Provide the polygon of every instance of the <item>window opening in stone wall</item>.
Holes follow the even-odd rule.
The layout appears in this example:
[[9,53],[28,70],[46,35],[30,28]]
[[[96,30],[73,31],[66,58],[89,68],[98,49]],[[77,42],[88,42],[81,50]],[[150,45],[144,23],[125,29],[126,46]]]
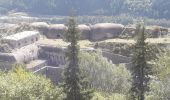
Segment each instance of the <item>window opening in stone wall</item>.
[[58,33],[57,36],[57,38],[60,38],[61,37]]
[[36,41],[38,41],[38,37],[36,37]]
[[21,43],[18,43],[19,48],[21,45]]
[[32,42],[34,42],[34,39],[31,39]]

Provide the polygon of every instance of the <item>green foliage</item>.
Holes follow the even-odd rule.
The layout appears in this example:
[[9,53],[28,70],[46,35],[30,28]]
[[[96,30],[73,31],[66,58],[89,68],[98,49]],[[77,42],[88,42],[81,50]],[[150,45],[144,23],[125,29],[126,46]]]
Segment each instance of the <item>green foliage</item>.
[[119,43],[107,42],[99,42],[101,43],[96,43],[98,44],[98,48],[99,48],[106,51],[116,54],[118,54],[129,57],[130,55],[131,57],[133,45],[129,43],[130,44],[126,43],[128,44],[123,43]]
[[168,51],[164,52],[166,53],[161,53],[163,54],[159,56],[159,58],[153,61],[153,70],[154,74],[152,75],[154,75],[151,82],[150,81],[150,85],[151,91],[149,92],[147,97],[150,98],[147,100],[169,100],[170,96],[169,93],[170,95],[170,77],[169,79],[170,73],[170,62],[169,64],[170,58],[170,52]]
[[159,59],[156,59],[154,62],[154,68],[155,76],[156,76],[160,79],[164,79],[168,78],[168,77],[170,74],[170,61],[169,63],[170,59],[170,52],[169,51],[165,51],[167,52],[161,54],[159,57]]
[[66,42],[70,42],[71,44],[71,46],[78,46],[77,43],[79,39],[80,35],[78,30],[77,27],[78,26],[75,18],[73,17],[71,17],[68,21],[66,25],[67,25],[68,29],[65,34],[65,40]]
[[125,0],[111,0],[110,3],[111,1],[110,5],[112,12],[112,14],[117,15],[115,14],[119,14],[126,11],[126,7],[125,2],[126,4]]
[[71,17],[68,22],[67,26],[68,26],[65,37],[67,42],[70,42],[70,45],[68,46],[66,55],[67,59],[67,64],[64,73],[64,86],[63,84],[64,91],[66,95],[66,100],[85,100],[90,99],[90,93],[92,93],[85,88],[84,84],[87,84],[83,82],[85,80],[81,77],[81,73],[79,65],[79,57],[78,59],[79,52],[79,48],[78,41],[79,37],[78,32],[77,25],[74,17]]
[[163,80],[156,79],[151,81],[150,84],[150,89],[151,89],[147,96],[148,99],[146,100],[169,100],[170,96],[169,97],[170,91],[170,84],[169,86],[170,82],[170,78],[167,78]]
[[118,93],[112,94],[108,94],[101,92],[95,92],[94,94],[94,98],[93,96],[92,100],[128,100],[126,96],[122,94],[116,94]]
[[146,14],[149,15],[149,12],[153,10],[151,10],[152,6],[152,0],[124,0],[126,1],[125,4],[128,8],[128,10],[129,10],[131,14],[141,16],[145,16]]
[[[102,50],[116,54],[118,54],[129,57],[133,57],[132,56],[134,50],[132,50],[136,48],[134,48],[134,44],[132,43],[128,43],[124,44],[126,43],[122,43],[106,42],[99,42],[101,43],[97,43],[93,46],[95,47],[95,45],[98,45],[98,48],[102,49]],[[157,56],[161,54],[160,53],[165,52],[164,48],[167,46],[164,44],[153,44],[149,43],[151,44],[148,43],[146,46],[146,54],[147,52],[146,57],[147,61],[154,60],[152,59],[156,59],[159,57]]]
[[52,85],[50,80],[48,80],[43,77],[32,74],[34,73],[27,72],[23,69],[19,67],[20,68],[15,69],[15,71],[11,71],[7,73],[1,72],[0,73],[0,99],[3,100],[60,100],[61,94],[61,90],[58,88]]
[[75,9],[77,14],[80,15],[113,15],[128,14],[138,16],[144,16],[158,18],[170,18],[170,11],[168,10],[169,8],[170,1],[168,0],[104,0],[106,1],[100,0],[82,0],[84,1],[76,0],[71,0],[73,1],[67,0],[30,0],[0,0],[0,12],[3,13],[7,12],[11,10],[22,11],[36,13],[41,14],[45,14],[52,15],[50,14],[57,15],[69,15],[72,8]]
[[168,6],[170,3],[170,1],[166,0],[153,0],[153,3],[152,7],[154,11],[154,13],[153,13],[155,17],[162,18],[168,18],[166,19],[170,18],[170,11],[167,9],[170,9],[170,7]]
[[78,18],[79,22],[83,24],[86,23],[96,24],[97,23],[106,23],[106,22],[110,23],[111,22],[116,23],[120,23],[125,25],[132,24],[134,23],[134,19],[137,17],[133,17],[127,14],[120,14],[122,15],[110,16],[78,16]]
[[137,36],[136,45],[135,43],[134,48],[132,62],[132,73],[133,79],[131,91],[132,93],[131,99],[136,100],[136,99],[139,100],[143,100],[145,99],[145,95],[146,91],[148,91],[149,86],[148,85],[150,79],[149,75],[151,74],[151,70],[150,66],[147,65],[147,60],[146,56],[147,52],[146,50],[147,50],[146,48],[147,44],[145,42],[146,38],[145,31],[145,27],[143,25],[139,24],[138,26],[137,24],[136,31]]
[[105,58],[100,54],[96,53],[92,53],[82,52],[80,56],[80,66],[85,77],[86,75],[90,83],[89,88],[95,89],[94,90],[103,92],[108,93],[115,93],[127,95],[131,85],[130,81],[131,77],[131,75],[129,71],[124,67],[126,66],[120,65],[118,66],[114,65]]

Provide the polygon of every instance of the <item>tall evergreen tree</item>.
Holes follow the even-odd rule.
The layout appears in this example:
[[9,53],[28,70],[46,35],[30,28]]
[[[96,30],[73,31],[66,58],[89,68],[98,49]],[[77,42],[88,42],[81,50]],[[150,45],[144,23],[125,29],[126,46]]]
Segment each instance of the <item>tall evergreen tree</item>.
[[66,100],[84,100],[83,95],[83,93],[81,92],[83,85],[82,87],[81,80],[81,72],[79,66],[79,56],[78,58],[79,52],[79,47],[78,43],[79,37],[79,31],[78,31],[76,22],[74,17],[70,17],[70,18],[67,24],[68,29],[67,30],[65,36],[66,41],[69,42],[70,42],[70,44],[67,49],[66,58],[67,56],[67,62],[68,62],[64,72],[65,80],[63,87],[64,85],[64,91],[66,95]]
[[136,44],[134,46],[133,57],[132,61],[133,65],[131,71],[132,69],[132,75],[133,79],[131,91],[132,92],[131,99],[136,100],[144,100],[145,98],[145,92],[149,89],[148,84],[150,78],[149,77],[151,70],[149,66],[147,64],[147,60],[146,56],[147,52],[147,43],[145,43],[146,38],[145,35],[145,28],[142,24],[138,24],[136,28],[137,40]]

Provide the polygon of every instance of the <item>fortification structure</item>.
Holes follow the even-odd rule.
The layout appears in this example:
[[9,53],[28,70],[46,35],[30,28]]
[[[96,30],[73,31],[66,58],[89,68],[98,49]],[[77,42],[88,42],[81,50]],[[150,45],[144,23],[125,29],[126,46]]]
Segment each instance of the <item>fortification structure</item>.
[[40,35],[39,32],[33,31],[25,31],[20,33],[19,33],[5,37],[2,39],[3,43],[7,43],[11,48],[12,46],[12,49],[19,48],[23,47],[27,45],[32,44],[40,39]]
[[[18,33],[5,37],[2,38],[2,44],[8,45],[8,50],[1,48],[0,51],[0,61],[4,66],[1,65],[1,69],[5,70],[9,70],[11,69],[13,64],[18,63],[25,64],[28,70],[33,71],[31,72],[37,73],[46,74],[46,76],[50,78],[55,82],[59,81],[61,73],[66,63],[66,59],[65,54],[67,50],[67,46],[68,44],[67,42],[65,46],[60,40],[64,37],[64,34],[67,29],[67,27],[63,24],[59,24],[51,25],[44,23],[40,22],[38,23],[34,23],[30,24],[30,26],[36,29],[38,29],[38,31],[26,31]],[[117,38],[123,33],[121,32],[127,31],[127,30],[124,29],[129,29],[128,31],[134,31],[134,28],[126,28],[122,25],[121,24],[109,23],[101,23],[93,25],[88,25],[82,24],[77,27],[81,33],[81,39],[85,39],[94,41],[98,41],[106,39]],[[103,56],[109,59],[110,60],[115,64],[125,63],[129,63],[131,58],[115,54],[111,54],[107,52],[102,52]],[[95,49],[91,47],[87,47],[85,48],[81,48],[81,51],[86,51],[86,52],[90,51],[95,52]],[[55,76],[58,75],[58,77]]]
[[63,35],[65,31],[67,28],[64,24],[53,24],[55,25],[50,25],[49,29],[48,27],[48,32],[47,32],[43,35],[46,35],[47,38],[54,39],[63,38]]
[[124,26],[120,24],[108,23],[99,23],[101,24],[96,24],[92,26],[91,27],[91,39],[94,40],[100,40],[114,38],[118,38],[121,33],[123,32]]
[[[86,39],[93,41],[98,41],[107,39],[116,38],[122,38],[122,35],[127,34],[131,37],[133,37],[135,34],[135,26],[125,26],[121,24],[111,23],[98,23],[93,25],[89,24],[81,24],[77,27],[79,30],[81,34],[80,37],[85,40]],[[30,23],[30,27],[32,27],[40,31],[40,33],[45,35],[47,37],[51,39],[62,38],[64,34],[67,29],[67,27],[63,24],[52,24],[52,25],[42,22],[36,22],[31,24]],[[158,26],[156,27],[147,27],[146,31],[153,37],[166,36],[168,33],[169,32],[168,29],[163,27]]]
[[[0,53],[0,60],[1,62],[10,63],[11,65],[15,63],[26,63],[31,61],[35,59],[37,59],[38,55],[37,57],[38,52],[38,48],[35,44],[40,38],[40,33],[36,31],[26,31],[19,33],[9,36],[2,38],[2,42],[3,44],[7,44],[10,49],[10,51],[5,51]],[[12,66],[9,66],[5,69],[8,69]]]
[[[17,63],[24,64],[25,64],[27,69],[35,73],[39,73],[44,74],[48,77],[50,78],[56,83],[60,80],[61,76],[60,76],[66,63],[66,59],[65,54],[67,49],[66,46],[58,45],[56,44],[60,44],[60,40],[59,42],[58,39],[51,39],[45,38],[47,39],[42,38],[40,33],[36,31],[25,31],[23,32],[17,33],[10,36],[9,36],[2,38],[2,42],[8,45],[11,49],[11,51],[5,52],[0,52],[0,61],[2,65],[2,62],[4,66],[1,65],[1,69],[5,70],[9,70],[12,69],[12,65]],[[95,52],[95,50],[94,48],[90,48],[86,47],[88,48],[81,48],[81,51],[90,52],[88,51]],[[115,62],[118,63],[124,61],[124,58],[120,57],[120,61],[119,62]],[[112,60],[112,58],[108,57],[108,59]],[[88,33],[88,30],[84,30]],[[104,56],[108,56],[105,54],[104,52]],[[81,26],[81,28],[83,27],[84,29],[84,26]],[[55,76],[58,75],[58,77]]]
[[[78,25],[78,27],[77,27],[79,30],[81,34],[81,36],[80,34],[81,39],[86,39],[94,41],[102,40],[112,38],[118,38],[121,33],[122,33],[124,29],[124,25],[112,23],[100,23],[98,24],[92,25],[88,24],[90,25],[82,24]],[[32,23],[30,26],[37,29],[42,33],[48,38],[53,39],[59,38],[63,38],[63,36],[65,32],[67,29],[67,27],[63,24],[58,24],[50,25],[43,23]]]
[[5,37],[3,37],[1,41],[2,41],[2,44],[7,44],[10,49],[10,51],[1,51],[0,54],[1,69],[4,70],[8,70],[12,69],[13,65],[17,63],[21,64],[25,64],[27,69],[33,72],[38,73],[44,74],[48,75],[46,76],[53,79],[52,80],[56,82],[58,79],[59,81],[59,77],[53,77],[56,75],[52,75],[50,74],[55,74],[60,75],[66,62],[65,54],[66,50],[66,46],[62,46],[62,42],[61,45],[61,46],[55,44],[55,43],[59,44],[61,43],[58,43],[57,39],[49,39],[47,38],[44,40],[41,35],[40,32],[34,31],[25,31],[23,32],[18,33]]

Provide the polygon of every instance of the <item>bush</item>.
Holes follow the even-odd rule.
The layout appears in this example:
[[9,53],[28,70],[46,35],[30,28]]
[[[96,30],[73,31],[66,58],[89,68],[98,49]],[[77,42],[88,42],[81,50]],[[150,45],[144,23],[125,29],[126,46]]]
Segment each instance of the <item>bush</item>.
[[92,100],[128,100],[126,96],[127,95],[120,94],[114,93],[116,94],[108,94],[100,92],[95,92],[94,94],[94,98],[93,96]]
[[146,100],[169,100],[170,98],[170,77],[169,79],[170,75],[170,62],[169,64],[170,58],[170,52],[168,51],[164,53],[160,56],[159,55],[159,59],[155,60],[153,66],[154,66],[153,71],[154,69],[154,75],[150,84],[151,91],[148,94],[147,98],[149,98]]
[[27,72],[23,69],[22,68],[18,68],[14,71],[8,72],[9,73],[0,72],[0,99],[3,100],[60,100],[61,95],[61,91],[60,89],[56,87],[51,84],[50,80],[48,80],[43,77],[32,74],[34,73]]
[[82,69],[84,75],[88,77],[90,82],[90,88],[92,88],[98,91],[113,93],[128,94],[128,89],[129,91],[130,85],[131,85],[129,81],[131,78],[130,72],[124,67],[126,66],[120,65],[118,66],[114,65],[101,55],[102,54],[96,53],[91,53],[83,52],[85,53],[81,53],[81,56],[80,65]]
[[151,90],[148,94],[147,98],[146,96],[147,99],[145,100],[169,100],[170,98],[170,94],[169,96],[170,92],[170,84],[169,86],[170,82],[170,78],[165,79],[167,80],[152,80],[150,86]]

